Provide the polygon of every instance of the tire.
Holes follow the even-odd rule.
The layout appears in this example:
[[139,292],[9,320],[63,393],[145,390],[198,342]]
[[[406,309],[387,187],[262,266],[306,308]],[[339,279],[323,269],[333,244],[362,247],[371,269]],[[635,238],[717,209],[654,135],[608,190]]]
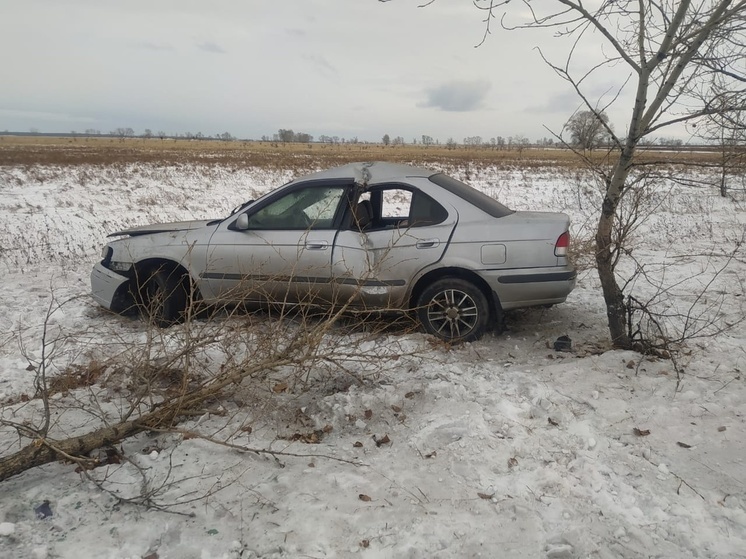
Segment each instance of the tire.
[[187,287],[189,282],[184,281],[184,276],[175,270],[160,268],[152,273],[140,290],[143,315],[149,319],[152,323],[161,328],[166,328],[183,321],[189,298]]
[[475,285],[468,281],[456,278],[444,278],[436,281],[425,289],[420,295],[417,302],[417,317],[427,332],[444,340],[453,343],[457,343],[473,341],[481,337],[486,331],[490,315],[490,309],[488,301],[483,292]]

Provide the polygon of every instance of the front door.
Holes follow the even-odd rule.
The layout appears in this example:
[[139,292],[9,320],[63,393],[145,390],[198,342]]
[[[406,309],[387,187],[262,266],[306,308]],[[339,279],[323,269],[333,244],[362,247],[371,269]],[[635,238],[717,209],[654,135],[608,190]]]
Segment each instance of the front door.
[[331,279],[332,250],[337,232],[337,218],[347,190],[344,186],[326,186],[315,183],[309,186],[297,186],[257,207],[250,207],[246,212],[241,229],[237,227],[238,219],[222,223],[211,239],[207,253],[207,262],[201,278],[208,288],[202,290],[211,294],[214,299],[224,301],[267,301],[297,303],[331,299]]

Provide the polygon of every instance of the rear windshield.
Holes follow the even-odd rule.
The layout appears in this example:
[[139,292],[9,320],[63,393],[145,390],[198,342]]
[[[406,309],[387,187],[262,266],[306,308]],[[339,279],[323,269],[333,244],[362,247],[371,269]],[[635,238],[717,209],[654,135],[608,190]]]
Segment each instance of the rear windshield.
[[459,197],[496,218],[504,217],[515,212],[489,196],[458,180],[442,173],[438,173],[429,177],[430,181]]

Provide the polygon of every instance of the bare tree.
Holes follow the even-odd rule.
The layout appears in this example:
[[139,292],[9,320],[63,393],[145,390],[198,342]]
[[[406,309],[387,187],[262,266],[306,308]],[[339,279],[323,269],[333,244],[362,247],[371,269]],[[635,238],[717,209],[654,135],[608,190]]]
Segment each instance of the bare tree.
[[[517,5],[506,0],[491,0],[474,4],[484,15],[484,43],[497,20],[504,29],[542,29],[562,44],[569,45],[567,53],[559,62],[554,62],[539,48],[540,54],[549,67],[575,91],[585,109],[594,114],[603,125],[610,138],[608,164],[600,165],[589,158],[585,160],[604,186],[596,232],[596,263],[605,301],[611,340],[616,347],[631,348],[633,342],[629,326],[630,299],[625,300],[626,282],[618,282],[617,265],[624,255],[623,236],[615,232],[623,199],[640,181],[638,147],[645,138],[664,129],[700,121],[710,116],[740,114],[744,109],[746,75],[742,64],[746,51],[743,31],[746,25],[746,0],[668,0],[660,2],[605,0],[590,5],[576,0],[555,0],[539,4],[525,0]],[[607,109],[631,97],[627,111],[626,137],[619,137],[601,116]],[[602,75],[605,82],[615,79],[606,95],[598,96],[598,83],[591,78]],[[521,19],[516,24],[510,21],[511,15]]]
[[390,143],[391,142],[390,137],[388,134],[385,134],[382,139],[383,144],[387,147]]
[[122,139],[128,137],[134,137],[135,134],[133,129],[130,127],[125,128],[121,127],[111,132],[111,135],[115,135],[120,137]]
[[512,143],[513,147],[519,151],[519,154],[522,154],[524,149],[529,148],[530,143],[529,139],[523,134],[518,134],[512,137]]
[[[319,293],[308,293],[299,297],[288,290],[269,316],[246,315],[236,308],[210,308],[197,302],[190,292],[180,294],[189,299],[180,325],[170,324],[171,331],[165,337],[161,328],[173,321],[163,321],[163,308],[171,292],[150,298],[139,294],[131,310],[140,312],[146,325],[138,342],[120,340],[110,359],[100,354],[84,367],[60,365],[65,346],[78,343],[61,329],[51,328],[53,314],[77,298],[61,301],[51,298],[41,332],[41,350],[37,358],[26,352],[22,328],[17,341],[36,374],[35,383],[36,393],[23,418],[14,413],[0,413],[0,440],[8,441],[8,433],[15,433],[13,444],[5,444],[0,451],[0,483],[31,468],[57,460],[75,463],[83,475],[108,461],[93,451],[103,448],[110,450],[119,442],[143,431],[174,432],[180,422],[202,415],[223,398],[234,396],[244,382],[255,385],[248,389],[255,401],[256,386],[266,385],[269,375],[283,375],[267,395],[281,393],[296,385],[302,391],[317,379],[337,375],[346,382],[361,382],[369,371],[379,375],[386,365],[408,355],[420,354],[420,350],[396,350],[397,344],[380,343],[381,334],[392,326],[391,320],[368,319],[363,325],[354,312],[360,291],[349,294],[324,311],[318,308]],[[56,419],[67,404],[79,408],[90,417],[85,432],[70,436]],[[98,390],[86,390],[104,378],[121,387],[115,390],[117,403],[113,407],[102,406]],[[236,446],[231,434],[221,440],[214,432],[205,434],[204,439],[236,450],[276,456],[277,450]],[[369,262],[369,276],[392,264],[385,251]],[[205,350],[223,352],[218,369],[212,367],[212,359],[205,359]],[[62,405],[56,394],[73,392],[72,401]],[[233,434],[243,429],[246,421],[225,428]],[[396,321],[404,329],[412,326],[409,317]],[[188,433],[189,438],[199,437],[197,424]],[[106,480],[96,485],[106,491]],[[113,449],[118,463],[120,451]],[[262,285],[250,288],[262,292]],[[398,239],[406,239],[404,230]],[[150,507],[150,501],[139,501]],[[3,402],[0,411],[7,411]]]
[[[718,186],[721,197],[726,197],[731,186],[734,181],[743,178],[746,173],[746,115],[740,112],[722,112],[718,111],[699,122],[690,125],[694,136],[717,146],[718,160],[716,164],[718,172]],[[721,105],[738,104],[737,100],[729,101],[728,97],[738,96],[741,92],[729,92],[720,97],[713,102]]]
[[293,142],[295,133],[292,129],[279,129],[276,136],[278,141],[285,143]]
[[609,119],[605,112],[598,113],[590,110],[580,110],[571,116],[564,127],[570,132],[572,145],[576,146],[582,149],[591,150],[609,142],[609,135],[607,131],[610,127]]

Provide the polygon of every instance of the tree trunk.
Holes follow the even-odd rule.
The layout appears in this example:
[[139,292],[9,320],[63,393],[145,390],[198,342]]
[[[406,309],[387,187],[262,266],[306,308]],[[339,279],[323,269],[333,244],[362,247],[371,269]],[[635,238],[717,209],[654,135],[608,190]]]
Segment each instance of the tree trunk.
[[99,448],[115,444],[148,428],[140,421],[130,421],[99,429],[81,436],[59,441],[51,440],[36,440],[11,456],[0,459],[0,482],[10,478],[34,467],[64,459],[68,456],[84,458],[91,452]]
[[36,439],[19,451],[0,460],[0,482],[34,467],[55,461],[73,458],[84,460],[94,450],[116,444],[141,432],[156,428],[172,428],[186,411],[198,408],[206,400],[214,395],[226,385],[225,380],[165,402],[153,410],[134,419],[103,427],[83,435],[62,440],[46,439]]
[[608,214],[604,210],[599,220],[596,241],[596,260],[598,273],[606,306],[609,330],[613,346],[622,349],[631,349],[631,341],[626,328],[627,316],[627,308],[624,302],[624,295],[616,280],[614,268],[614,260],[611,248],[612,231],[615,212]]
[[627,146],[623,149],[618,162],[609,178],[596,233],[596,264],[606,306],[609,330],[613,346],[622,349],[631,349],[632,344],[627,328],[627,307],[624,301],[624,293],[617,283],[615,274],[616,256],[621,247],[613,244],[613,230],[615,217],[624,189],[629,171],[629,166],[634,154],[634,143],[629,140]]
[[[139,433],[153,429],[169,429],[174,427],[185,414],[202,408],[205,402],[218,396],[226,390],[259,372],[286,365],[294,361],[294,357],[286,354],[277,354],[234,371],[227,371],[201,387],[166,400],[154,406],[147,412],[134,419],[103,427],[80,436],[61,440],[56,440],[49,438],[37,438],[17,452],[0,460],[0,482],[34,467],[55,461],[73,458],[85,460],[90,453],[99,448],[116,444]],[[305,347],[310,339],[301,336],[295,343]],[[307,349],[301,359],[314,353]],[[290,354],[292,346],[285,351]]]

